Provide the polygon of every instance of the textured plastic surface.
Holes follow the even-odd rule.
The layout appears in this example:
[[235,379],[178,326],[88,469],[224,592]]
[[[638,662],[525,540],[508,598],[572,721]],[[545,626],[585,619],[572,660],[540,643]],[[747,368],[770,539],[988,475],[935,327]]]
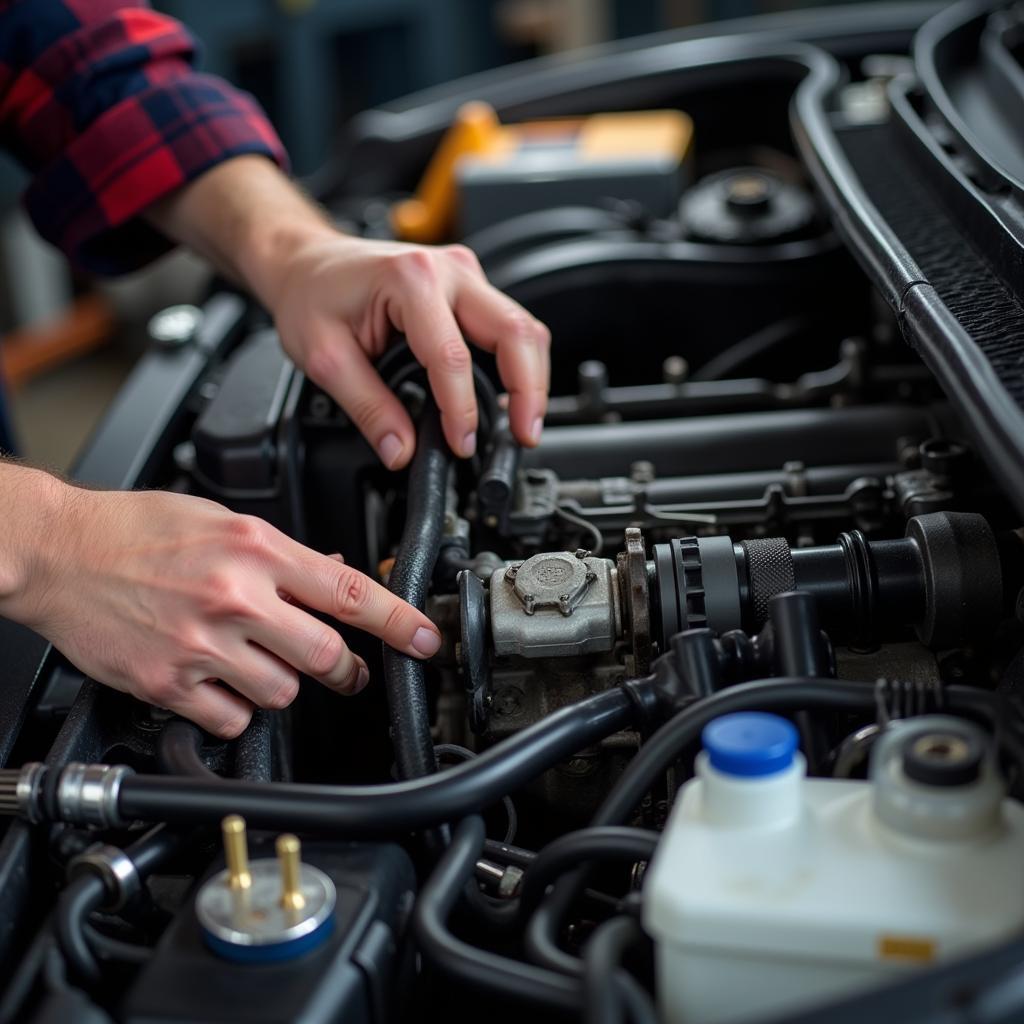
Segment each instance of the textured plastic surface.
[[792,765],[798,742],[798,734],[791,722],[777,715],[757,712],[743,712],[723,716],[709,723],[703,731],[702,741],[712,767],[723,773],[736,776],[765,776],[783,771]]
[[795,584],[793,561],[789,543],[785,538],[765,538],[745,541],[741,544],[746,554],[755,622],[758,628],[767,621],[769,602],[776,595],[794,590]]
[[[902,79],[890,85],[895,118],[869,125],[847,123],[830,112],[837,70],[816,69],[799,87],[791,113],[799,149],[830,210],[832,221],[896,313],[906,338],[919,352],[957,408],[982,454],[1020,511],[1024,511],[1024,391],[1022,327],[1024,320],[1024,241],[1020,227],[1024,209],[1013,182],[1002,174],[975,129],[995,113],[984,102],[980,65],[974,50],[988,8],[972,1],[945,10],[921,30],[914,54],[928,94],[919,115]],[[950,100],[950,88],[972,96],[972,129],[966,129],[962,109]]]

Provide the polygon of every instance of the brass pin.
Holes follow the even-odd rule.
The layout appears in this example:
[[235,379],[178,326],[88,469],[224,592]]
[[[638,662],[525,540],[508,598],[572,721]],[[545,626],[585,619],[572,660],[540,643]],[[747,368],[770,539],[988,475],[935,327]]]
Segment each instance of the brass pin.
[[298,912],[304,908],[305,902],[301,886],[301,861],[300,857],[301,847],[299,839],[294,834],[281,834],[276,841],[276,850],[280,866],[282,882],[281,904],[284,909]]
[[238,815],[229,815],[222,820],[222,832],[225,855],[227,864],[230,888],[237,892],[248,890],[252,884],[252,878],[249,867],[245,819]]

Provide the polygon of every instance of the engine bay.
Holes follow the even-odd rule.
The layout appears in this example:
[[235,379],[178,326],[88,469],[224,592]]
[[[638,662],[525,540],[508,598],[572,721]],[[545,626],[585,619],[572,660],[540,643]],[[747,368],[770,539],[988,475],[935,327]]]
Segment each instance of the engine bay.
[[[169,310],[150,354],[89,446],[79,478],[111,486],[168,487],[257,517],[346,561],[423,608],[445,638],[426,665],[346,630],[346,642],[366,660],[372,684],[345,702],[308,680],[288,712],[260,712],[240,740],[221,744],[195,726],[84,679],[30,636],[11,633],[12,729],[4,738],[0,809],[11,816],[1,847],[0,1020],[203,1021],[577,1020],[938,1020],[956,993],[966,1020],[1009,1020],[983,1005],[986,985],[1003,983],[1024,934],[1024,529],[1012,425],[985,422],[984,404],[949,382],[969,378],[914,307],[918,277],[869,253],[850,208],[836,198],[836,151],[868,188],[901,95],[933,129],[938,108],[914,85],[926,11],[879,7],[879,28],[864,31],[845,13],[771,22],[760,33],[668,41],[476,82],[369,115],[324,194],[338,225],[369,237],[391,237],[393,203],[411,193],[455,112],[484,95],[507,123],[606,111],[683,111],[692,122],[694,146],[671,177],[677,190],[657,213],[629,186],[596,202],[503,207],[501,174],[478,184],[473,230],[453,226],[443,242],[468,246],[492,280],[552,330],[551,400],[540,445],[524,451],[510,434],[495,366],[479,356],[480,453],[463,462],[447,451],[421,371],[400,338],[382,357],[379,370],[417,422],[418,449],[408,473],[389,474],[327,393],[299,374],[282,353],[267,315],[224,284],[200,308]],[[900,207],[940,202],[931,184],[900,177]],[[962,289],[982,257],[963,239]],[[1012,395],[1023,357],[997,374]]]

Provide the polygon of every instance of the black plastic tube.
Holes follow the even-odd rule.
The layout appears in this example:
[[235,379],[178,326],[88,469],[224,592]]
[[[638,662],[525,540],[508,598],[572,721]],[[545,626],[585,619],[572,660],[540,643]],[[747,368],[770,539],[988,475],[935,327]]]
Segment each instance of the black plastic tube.
[[146,963],[154,956],[155,950],[150,946],[116,939],[100,931],[91,924],[86,923],[85,928],[86,937],[89,945],[100,960],[138,965]]
[[[81,983],[92,985],[100,980],[100,969],[89,942],[85,926],[89,915],[101,906],[108,895],[104,881],[99,874],[90,871],[76,878],[61,892],[55,912],[54,927],[57,941],[72,976]],[[182,836],[162,828],[152,830],[125,849],[126,855],[132,860],[139,875],[145,877],[177,851],[182,844]]]
[[520,900],[520,912],[526,917],[541,903],[547,887],[565,872],[586,862],[607,861],[631,861],[648,860],[653,854],[659,838],[658,832],[622,827],[586,828],[566,834],[548,844],[540,851],[527,869],[523,879]]
[[581,1003],[581,989],[577,980],[483,950],[460,940],[448,930],[446,922],[473,871],[483,845],[485,832],[482,820],[474,816],[462,821],[454,831],[451,843],[422,889],[414,908],[413,925],[417,942],[424,958],[442,973],[480,989],[552,1009],[578,1013]]
[[[392,592],[418,609],[423,610],[443,533],[448,474],[452,458],[443,434],[437,409],[431,401],[419,419],[416,450],[409,473],[406,521],[388,584]],[[385,644],[383,650],[384,673],[397,766],[401,779],[411,779],[437,772],[437,765],[431,733],[427,690],[423,662]]]
[[[632,1012],[628,1012],[622,986],[616,983],[622,976],[621,961],[626,951],[644,940],[645,936],[638,922],[631,916],[621,915],[605,922],[597,928],[585,947],[583,957],[583,972],[584,1024],[621,1024],[628,1016],[637,1024],[647,1024],[656,1020],[656,1016],[647,996],[638,985],[631,985],[629,1006]],[[639,1014],[641,1021],[635,1020]]]
[[19,1013],[30,994],[46,958],[54,943],[52,920],[47,918],[38,929],[27,951],[4,981],[0,1001],[0,1024],[12,1024],[25,1018]]
[[84,926],[90,914],[101,906],[106,896],[106,888],[101,878],[93,873],[76,878],[61,892],[56,909],[55,930],[58,944],[72,978],[79,983],[91,986],[100,980],[100,968],[88,943]]
[[632,683],[633,695],[622,687],[600,693],[556,712],[471,760],[436,775],[377,786],[357,787],[259,783],[238,780],[127,775],[120,787],[119,810],[126,819],[186,824],[215,823],[229,813],[240,813],[253,828],[287,828],[343,834],[355,837],[392,836],[457,820],[488,806],[576,752],[633,723],[643,710],[637,699],[653,688],[649,680]]
[[[619,778],[593,819],[593,826],[622,825],[662,775],[688,747],[698,742],[703,727],[714,718],[736,711],[754,710],[779,712],[826,711],[871,712],[876,708],[876,684],[829,679],[785,677],[739,684],[692,704],[678,713],[653,734]],[[997,700],[992,693],[971,687],[951,686],[943,690],[945,709],[997,725]],[[1019,747],[1019,742],[1004,734],[1003,739]]]
[[168,774],[202,778],[218,778],[216,774],[208,768],[201,758],[202,734],[198,727],[191,723],[183,720],[173,720],[164,727],[157,743],[157,761],[161,770]]

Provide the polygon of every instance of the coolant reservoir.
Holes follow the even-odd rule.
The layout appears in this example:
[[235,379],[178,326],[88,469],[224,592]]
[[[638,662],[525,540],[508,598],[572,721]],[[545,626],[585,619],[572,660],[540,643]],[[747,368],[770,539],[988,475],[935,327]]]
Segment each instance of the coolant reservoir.
[[786,719],[762,713],[725,715],[706,726],[696,777],[682,788],[644,883],[644,925],[656,942],[658,997],[662,1020],[676,1024],[727,1024],[774,1016],[890,980],[902,972],[1000,941],[1024,926],[1024,807],[1006,797],[987,735],[970,723],[940,715],[894,723],[874,745],[870,781],[807,779],[795,729]]

